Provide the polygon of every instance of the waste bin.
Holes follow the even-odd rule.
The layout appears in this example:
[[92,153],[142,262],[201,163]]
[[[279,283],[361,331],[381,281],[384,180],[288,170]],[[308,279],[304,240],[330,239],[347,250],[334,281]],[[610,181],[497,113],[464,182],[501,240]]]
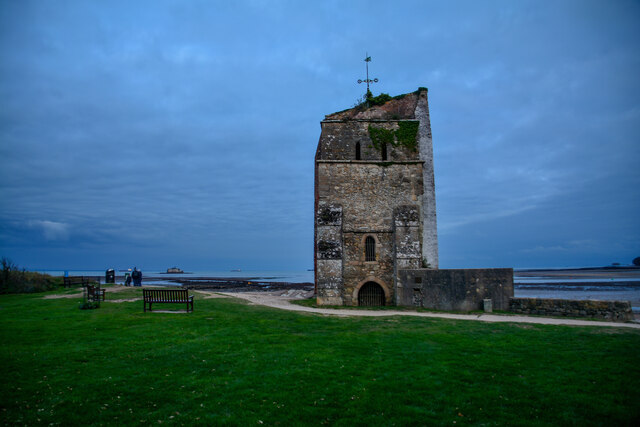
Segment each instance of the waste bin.
[[113,269],[107,269],[105,273],[105,284],[114,284],[115,282],[115,270]]

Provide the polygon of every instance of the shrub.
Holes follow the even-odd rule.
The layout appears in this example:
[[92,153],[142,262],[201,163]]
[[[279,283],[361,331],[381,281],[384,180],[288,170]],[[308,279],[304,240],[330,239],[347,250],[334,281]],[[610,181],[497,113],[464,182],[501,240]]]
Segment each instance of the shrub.
[[374,97],[371,91],[369,89],[366,94],[356,100],[356,102],[353,107],[355,108],[366,109],[373,106],[379,106],[384,104],[394,98],[389,95],[390,94],[382,93]]
[[390,95],[385,93],[381,93],[381,94],[375,97],[371,96],[367,96],[368,101],[370,106],[376,106],[385,104],[387,102],[393,98]]
[[8,258],[3,257],[0,261],[2,268],[0,272],[0,293],[4,294],[9,293],[27,293],[42,292],[56,288],[60,284],[60,280],[49,275],[35,272],[29,272],[23,269],[22,270]]
[[92,309],[96,309],[100,307],[99,302],[88,301],[84,301],[86,302],[81,303],[79,307],[79,308],[83,310]]

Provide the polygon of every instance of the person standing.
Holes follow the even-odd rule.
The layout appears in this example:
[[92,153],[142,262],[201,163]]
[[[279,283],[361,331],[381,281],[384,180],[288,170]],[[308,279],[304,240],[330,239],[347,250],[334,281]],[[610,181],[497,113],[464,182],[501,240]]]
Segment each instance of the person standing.
[[142,279],[142,275],[141,271],[136,268],[138,267],[134,267],[134,269],[131,275],[133,280],[133,285],[136,286],[141,286]]

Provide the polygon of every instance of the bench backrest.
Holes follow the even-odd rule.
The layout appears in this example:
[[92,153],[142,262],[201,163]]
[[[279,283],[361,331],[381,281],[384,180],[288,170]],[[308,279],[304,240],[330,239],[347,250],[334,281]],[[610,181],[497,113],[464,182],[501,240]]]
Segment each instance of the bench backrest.
[[100,277],[92,276],[70,276],[66,277],[63,277],[63,283],[66,284],[80,284],[85,285],[91,282],[94,282],[99,283],[100,279]]
[[149,302],[187,302],[189,298],[188,291],[187,289],[143,289],[143,295],[144,301]]

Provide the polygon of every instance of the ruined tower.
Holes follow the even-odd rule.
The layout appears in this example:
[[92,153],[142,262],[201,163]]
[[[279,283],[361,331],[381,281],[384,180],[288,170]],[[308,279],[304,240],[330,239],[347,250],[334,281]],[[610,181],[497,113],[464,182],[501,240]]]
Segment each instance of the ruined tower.
[[438,256],[432,140],[426,87],[414,92],[392,98],[384,94],[370,99],[368,103],[340,112],[328,115],[321,123],[321,134],[315,158],[315,280],[318,305],[388,305],[397,303],[399,270],[427,267],[438,268]]

